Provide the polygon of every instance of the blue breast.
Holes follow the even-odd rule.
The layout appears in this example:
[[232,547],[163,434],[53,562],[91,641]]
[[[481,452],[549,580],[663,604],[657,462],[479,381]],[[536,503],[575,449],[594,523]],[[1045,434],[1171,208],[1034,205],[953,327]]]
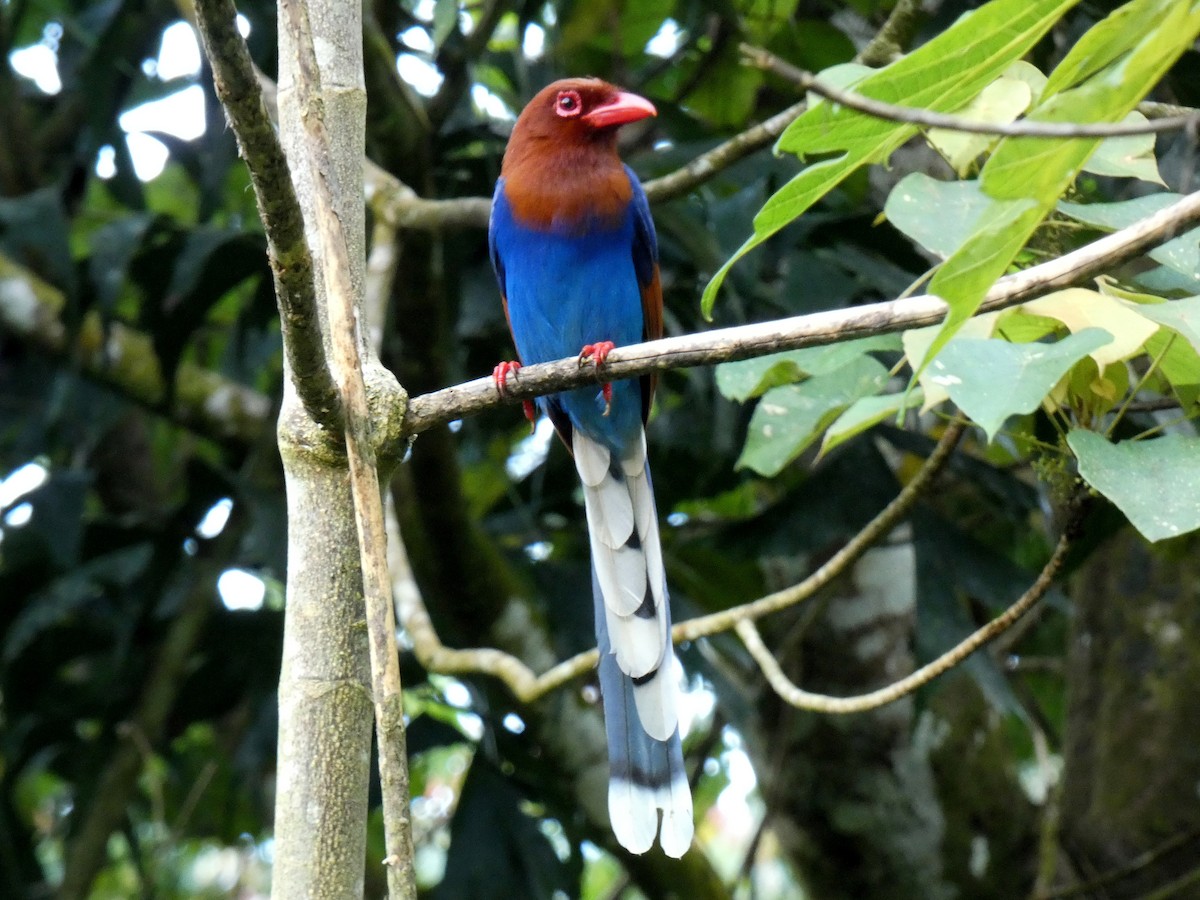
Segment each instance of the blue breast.
[[[619,346],[641,342],[644,328],[641,295],[633,258],[634,220],[632,207],[615,228],[585,230],[571,234],[533,230],[517,222],[504,195],[502,180],[497,186],[491,222],[492,251],[507,299],[513,336],[521,360],[528,365],[578,354],[583,345],[608,340]],[[590,386],[556,396],[575,427],[616,449],[636,435],[641,426],[641,393],[636,381],[615,383],[611,413],[604,417],[604,401],[598,387]]]

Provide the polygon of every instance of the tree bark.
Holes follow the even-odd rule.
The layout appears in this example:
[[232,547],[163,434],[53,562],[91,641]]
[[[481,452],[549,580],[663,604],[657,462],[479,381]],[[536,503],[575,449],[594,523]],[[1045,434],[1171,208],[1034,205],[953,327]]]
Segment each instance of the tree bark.
[[[286,477],[289,529],[286,620],[279,696],[280,710],[273,897],[283,900],[362,897],[363,887],[372,722],[369,661],[357,536],[342,437],[323,431],[306,416],[288,373],[278,433]],[[364,152],[365,93],[363,89],[360,6],[328,0],[307,2],[307,20],[315,36],[321,83],[322,112],[332,139],[334,205],[348,243],[352,283],[360,297],[364,280],[365,242],[361,163]],[[296,191],[305,214],[306,234],[313,255],[318,305],[326,335],[324,291],[312,179],[306,155],[303,117],[313,111],[301,108],[296,87],[298,53],[286,28],[280,27],[279,124]],[[286,0],[279,21],[287,22]]]

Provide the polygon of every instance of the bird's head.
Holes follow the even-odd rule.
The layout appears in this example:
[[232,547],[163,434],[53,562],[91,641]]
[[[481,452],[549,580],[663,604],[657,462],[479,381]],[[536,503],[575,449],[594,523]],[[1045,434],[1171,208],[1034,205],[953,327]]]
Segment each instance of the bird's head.
[[519,116],[509,140],[502,166],[506,195],[516,217],[528,226],[569,232],[623,221],[632,193],[632,186],[618,155],[616,141],[618,127],[656,114],[654,106],[647,100],[596,78],[563,79],[546,86],[530,101]]
[[575,78],[557,81],[543,88],[527,105],[518,118],[510,142],[510,147],[528,142],[552,141],[563,147],[598,143],[615,148],[616,131],[619,126],[656,115],[655,107],[643,97],[624,91],[602,80],[591,78]]

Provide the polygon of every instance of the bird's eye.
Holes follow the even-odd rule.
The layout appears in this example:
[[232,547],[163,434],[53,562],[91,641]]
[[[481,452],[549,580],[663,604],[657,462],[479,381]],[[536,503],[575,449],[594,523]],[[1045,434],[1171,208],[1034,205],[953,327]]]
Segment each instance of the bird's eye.
[[555,108],[555,113],[561,117],[568,118],[576,116],[582,111],[582,103],[578,92],[571,90],[559,92],[556,99]]

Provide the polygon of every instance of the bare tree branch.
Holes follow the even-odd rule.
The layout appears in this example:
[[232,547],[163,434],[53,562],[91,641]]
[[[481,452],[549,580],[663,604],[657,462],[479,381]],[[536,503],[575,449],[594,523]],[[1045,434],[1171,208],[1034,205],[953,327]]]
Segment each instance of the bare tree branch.
[[1194,130],[1200,123],[1200,113],[1163,117],[1143,123],[1076,123],[1044,122],[1026,119],[1011,123],[991,123],[971,120],[961,116],[887,103],[853,92],[843,90],[819,81],[812,73],[794,66],[766,50],[743,43],[738,48],[751,65],[783,77],[801,90],[815,94],[840,105],[879,119],[959,132],[1002,136],[1056,139],[1075,138],[1104,138],[1159,133],[1189,128]]
[[[616,380],[675,368],[707,365],[934,324],[942,320],[947,306],[938,296],[920,296],[675,337],[614,349],[600,371],[604,380]],[[978,312],[999,310],[1088,278],[1167,240],[1200,221],[1200,192],[1193,193],[1139,222],[1056,259],[1000,279],[987,294]],[[594,366],[581,367],[575,357],[526,367],[510,378],[504,397],[499,397],[489,376],[410,399],[403,430],[408,437],[435,425],[503,404],[596,382]]]
[[340,384],[347,455],[359,545],[367,623],[385,835],[388,895],[395,900],[417,900],[405,729],[391,587],[386,554],[387,545],[371,415],[360,350],[363,346],[347,241],[334,199],[337,192],[329,133],[324,122],[320,74],[304,0],[287,0],[280,4],[281,22],[298,54],[296,88],[307,138],[307,155],[315,191],[317,231],[320,242],[332,354]]
[[289,176],[287,161],[264,103],[261,87],[245,43],[236,26],[236,8],[231,0],[196,0],[196,20],[213,73],[214,85],[249,171],[268,244],[268,253],[276,288],[284,347],[298,394],[311,418],[329,430],[339,429],[339,398],[327,365],[314,290],[312,260],[305,239],[302,212]]
[[796,708],[829,714],[846,714],[866,711],[888,704],[916,690],[958,665],[974,652],[1000,635],[1015,623],[1044,596],[1052,584],[1073,544],[1080,521],[1082,504],[1076,504],[1076,510],[1050,558],[1030,588],[1003,613],[970,635],[949,651],[904,678],[882,688],[853,697],[837,697],[805,691],[791,681],[765,644],[752,620],[748,618],[739,619],[735,627],[738,635],[772,687],[781,699]]

